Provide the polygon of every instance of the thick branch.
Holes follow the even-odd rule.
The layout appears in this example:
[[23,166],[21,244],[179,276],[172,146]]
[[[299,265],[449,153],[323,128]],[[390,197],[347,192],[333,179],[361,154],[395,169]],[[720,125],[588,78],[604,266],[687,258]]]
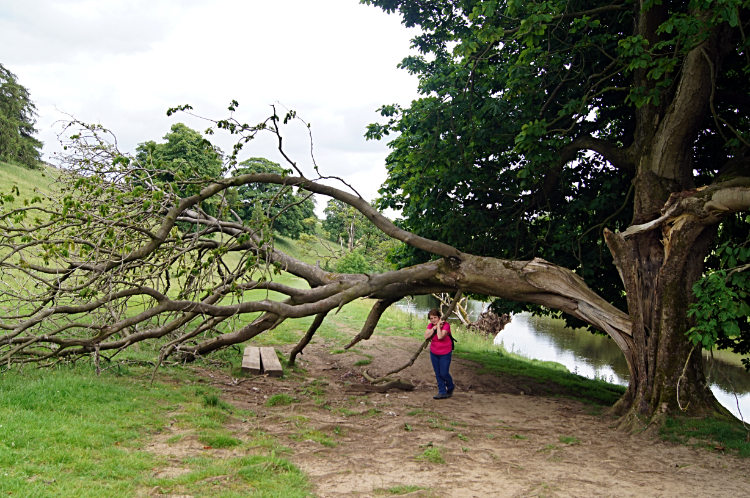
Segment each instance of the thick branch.
[[300,341],[290,353],[288,365],[292,366],[295,364],[296,356],[302,353],[303,349],[307,346],[314,335],[323,322],[327,314],[327,312],[316,314],[313,322],[306,333]]
[[719,223],[726,214],[730,213],[750,210],[750,178],[744,177],[733,178],[733,179],[704,187],[671,194],[669,199],[662,210],[662,215],[658,218],[643,224],[633,225],[619,235],[627,238],[639,233],[647,232],[672,222],[681,217],[689,217],[706,225]]
[[387,309],[391,305],[401,299],[403,296],[399,297],[396,297],[384,299],[379,299],[373,306],[361,330],[343,349],[349,349],[361,340],[368,340],[374,331],[382,315]]
[[570,160],[575,152],[582,150],[590,150],[598,153],[614,167],[631,173],[635,173],[635,164],[627,149],[624,149],[606,140],[595,138],[589,135],[585,135],[576,139],[562,151],[561,155],[566,162]]

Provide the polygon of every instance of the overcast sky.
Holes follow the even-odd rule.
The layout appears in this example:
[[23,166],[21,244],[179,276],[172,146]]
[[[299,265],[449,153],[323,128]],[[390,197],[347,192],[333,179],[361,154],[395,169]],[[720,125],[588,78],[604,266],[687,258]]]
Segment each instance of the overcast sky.
[[[185,115],[166,117],[166,108],[189,103],[202,116],[218,119],[227,117],[227,106],[233,98],[240,102],[237,117],[241,122],[255,123],[270,115],[270,104],[278,103],[293,110],[312,125],[316,160],[323,173],[345,177],[369,201],[385,178],[384,160],[388,150],[384,142],[366,142],[363,137],[366,124],[380,119],[375,110],[384,103],[407,104],[417,96],[417,79],[395,66],[410,52],[409,41],[416,33],[401,26],[399,17],[351,0],[202,0],[0,0],[0,62],[17,75],[20,83],[27,87],[38,108],[38,126],[46,160],[58,149],[56,123],[70,114],[85,122],[98,122],[114,132],[123,151],[133,152],[139,142],[162,139],[172,124],[181,121],[203,132],[208,124]],[[307,132],[301,124],[289,130],[285,145],[307,174],[312,175]],[[281,162],[270,135],[245,151],[243,157],[261,156]],[[219,134],[210,139],[226,151],[231,150],[232,138]],[[319,212],[326,200],[320,199]]]

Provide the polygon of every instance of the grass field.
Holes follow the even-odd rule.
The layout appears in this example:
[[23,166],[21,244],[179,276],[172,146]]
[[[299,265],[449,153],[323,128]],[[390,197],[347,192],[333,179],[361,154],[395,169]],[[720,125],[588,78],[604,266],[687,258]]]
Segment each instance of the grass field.
[[[50,370],[5,373],[0,378],[0,488],[5,496],[72,497],[133,496],[156,487],[204,497],[300,497],[309,496],[307,482],[303,473],[286,459],[279,457],[267,437],[238,439],[221,428],[231,417],[251,419],[254,414],[237,410],[217,400],[216,394],[211,387],[159,382],[149,389],[147,383],[150,371],[139,367],[105,373],[97,378],[87,363],[74,367],[62,367]],[[155,470],[165,466],[167,458],[146,450],[147,443],[167,425],[176,421],[183,428],[199,434],[201,443],[217,448],[238,447],[248,450],[245,457],[219,458],[209,454],[184,461],[191,471],[175,477],[155,478]],[[178,379],[186,371],[166,373],[163,380]],[[212,477],[221,477],[222,487],[212,486]]]

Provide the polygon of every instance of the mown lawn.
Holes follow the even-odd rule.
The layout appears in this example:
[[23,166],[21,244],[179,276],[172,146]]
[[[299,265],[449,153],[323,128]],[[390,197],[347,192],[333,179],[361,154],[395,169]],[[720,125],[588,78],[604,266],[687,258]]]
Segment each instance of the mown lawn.
[[[150,389],[147,384],[150,371],[144,368],[120,369],[119,376],[109,372],[96,377],[88,364],[76,367],[6,372],[0,376],[0,486],[4,495],[71,497],[133,496],[158,486],[163,492],[178,491],[198,496],[310,497],[308,482],[303,473],[286,459],[278,457],[266,440],[258,445],[250,434],[227,434],[223,426],[231,417],[252,418],[255,414],[239,411],[217,400],[210,388],[157,382]],[[195,431],[208,447],[238,447],[246,455],[233,458],[206,457],[185,459],[182,464],[190,471],[177,477],[158,479],[154,477],[154,469],[167,466],[166,458],[144,450],[148,441],[175,420],[183,428]],[[230,476],[221,486],[206,486],[216,476]]]

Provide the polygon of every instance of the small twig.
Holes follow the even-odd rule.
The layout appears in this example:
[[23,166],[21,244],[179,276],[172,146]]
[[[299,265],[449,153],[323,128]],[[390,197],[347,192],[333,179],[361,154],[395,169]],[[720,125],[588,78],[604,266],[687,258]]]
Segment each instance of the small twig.
[[95,368],[97,377],[99,377],[101,373],[100,362],[100,344],[98,341],[95,345]]
[[153,385],[155,378],[156,374],[164,359],[166,350],[162,348],[162,351],[156,364],[153,371],[151,378],[150,385],[149,387],[153,387]]
[[681,380],[685,377],[685,375],[690,358],[696,346],[695,344],[691,349],[687,359],[686,360],[682,373],[677,382],[676,394],[678,405],[681,411],[685,412],[689,405],[689,400],[687,405],[683,408],[680,401],[679,393],[679,389]]

